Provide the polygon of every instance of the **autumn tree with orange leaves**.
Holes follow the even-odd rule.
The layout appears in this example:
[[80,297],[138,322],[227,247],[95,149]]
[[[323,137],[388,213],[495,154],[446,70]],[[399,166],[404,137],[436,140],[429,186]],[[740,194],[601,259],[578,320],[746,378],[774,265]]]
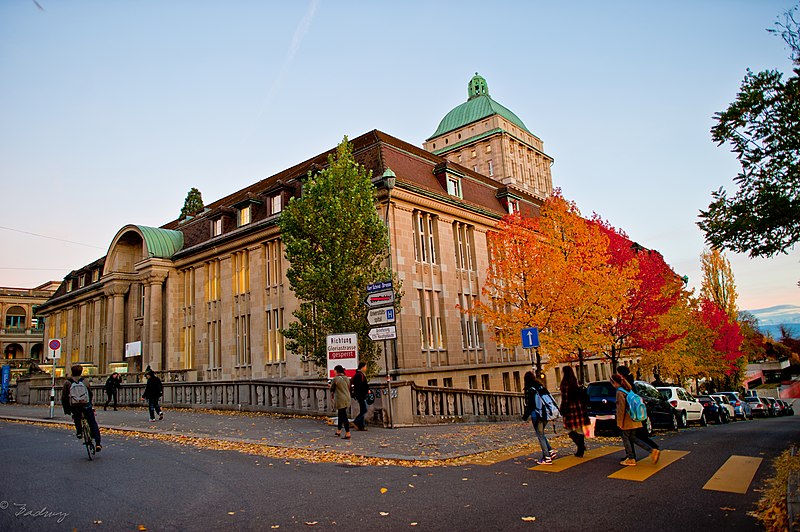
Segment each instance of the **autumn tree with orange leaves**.
[[477,304],[476,311],[493,330],[495,339],[506,348],[520,344],[520,330],[526,327],[539,327],[542,349],[547,355],[549,364],[577,361],[582,362],[583,354],[598,352],[610,343],[603,327],[609,317],[619,313],[629,280],[618,274],[609,263],[608,238],[598,227],[583,218],[575,204],[565,200],[557,190],[543,205],[538,218],[525,218],[518,214],[505,216],[499,223],[496,231],[487,235],[492,257],[483,292],[489,302]]

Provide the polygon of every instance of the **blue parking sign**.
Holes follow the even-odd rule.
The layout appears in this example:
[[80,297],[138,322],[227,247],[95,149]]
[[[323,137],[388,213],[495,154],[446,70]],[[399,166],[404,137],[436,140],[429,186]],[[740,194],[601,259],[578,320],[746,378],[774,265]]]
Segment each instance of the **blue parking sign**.
[[538,328],[534,327],[527,328],[523,328],[521,331],[522,341],[522,347],[527,349],[528,348],[535,348],[539,347],[539,334]]

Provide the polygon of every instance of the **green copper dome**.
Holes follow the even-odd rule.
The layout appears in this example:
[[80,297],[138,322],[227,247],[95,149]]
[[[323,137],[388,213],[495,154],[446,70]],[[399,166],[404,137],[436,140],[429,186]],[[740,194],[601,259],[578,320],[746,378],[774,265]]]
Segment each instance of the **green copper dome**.
[[488,86],[485,79],[477,74],[470,80],[468,87],[468,100],[447,113],[440,123],[436,131],[427,141],[487,117],[498,114],[527,132],[532,134],[518,117],[507,108],[493,100],[489,95]]

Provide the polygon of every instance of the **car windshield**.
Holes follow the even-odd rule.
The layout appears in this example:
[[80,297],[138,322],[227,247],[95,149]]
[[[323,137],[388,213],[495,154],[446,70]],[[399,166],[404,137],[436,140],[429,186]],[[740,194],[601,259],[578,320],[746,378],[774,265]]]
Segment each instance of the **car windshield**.
[[590,398],[595,397],[602,397],[615,396],[616,391],[615,390],[611,383],[601,383],[593,383],[589,384],[587,388],[587,392]]

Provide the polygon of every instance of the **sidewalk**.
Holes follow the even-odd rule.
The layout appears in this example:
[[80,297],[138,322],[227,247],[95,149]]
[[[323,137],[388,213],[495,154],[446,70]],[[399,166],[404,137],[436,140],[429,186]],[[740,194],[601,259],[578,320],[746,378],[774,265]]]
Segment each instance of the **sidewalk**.
[[[488,451],[499,451],[508,447],[537,443],[530,424],[521,421],[512,423],[450,424],[391,429],[369,426],[366,432],[353,431],[351,440],[334,438],[335,426],[329,425],[325,419],[297,417],[288,418],[259,413],[179,409],[165,409],[163,421],[150,422],[147,407],[137,408],[121,408],[117,411],[96,408],[96,417],[101,428],[168,436],[184,436],[314,451],[331,452],[389,460],[443,460],[463,457]],[[50,419],[49,406],[12,405],[0,405],[0,421],[6,419],[72,425],[71,417],[64,415],[60,404],[55,405],[54,418]],[[548,426],[548,437],[553,442],[552,433]],[[561,429],[559,441],[565,435]]]

